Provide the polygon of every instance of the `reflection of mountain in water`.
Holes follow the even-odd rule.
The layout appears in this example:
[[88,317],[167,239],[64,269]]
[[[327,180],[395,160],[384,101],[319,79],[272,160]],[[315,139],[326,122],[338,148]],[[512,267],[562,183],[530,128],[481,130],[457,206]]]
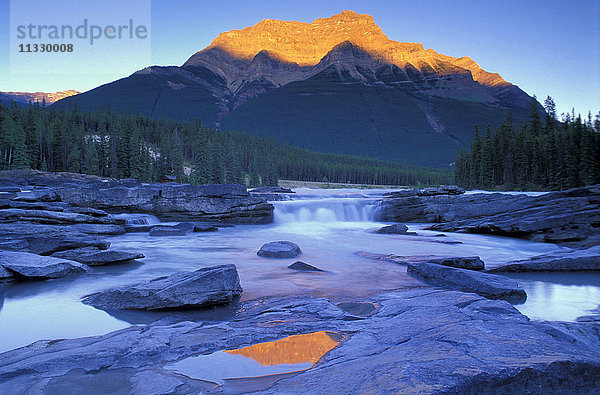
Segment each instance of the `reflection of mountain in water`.
[[339,342],[333,338],[336,334],[329,332],[321,331],[312,333],[297,335],[293,335],[276,341],[261,343],[235,350],[227,350],[226,353],[241,355],[250,358],[263,365],[295,364],[309,362],[312,364],[316,363],[322,356],[339,344]]

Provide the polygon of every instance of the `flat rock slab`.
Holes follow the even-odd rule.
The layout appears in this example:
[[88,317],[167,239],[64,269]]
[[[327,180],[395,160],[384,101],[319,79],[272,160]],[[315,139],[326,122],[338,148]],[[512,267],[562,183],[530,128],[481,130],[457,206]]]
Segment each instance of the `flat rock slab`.
[[170,236],[185,236],[191,231],[184,228],[172,226],[158,225],[151,228],[149,232],[149,236],[155,237]]
[[525,301],[527,297],[526,292],[519,286],[517,282],[507,277],[463,269],[445,266],[429,262],[419,262],[417,263],[409,263],[407,270],[408,273],[429,283],[445,288],[475,293],[490,299],[504,299],[516,303]]
[[298,261],[288,266],[288,268],[296,271],[309,272],[323,272],[325,271],[309,264],[299,261]]
[[298,245],[292,242],[288,241],[278,241],[264,244],[261,248],[257,253],[258,256],[270,258],[294,258],[302,254],[302,252]]
[[87,268],[83,265],[77,262],[60,258],[44,256],[23,252],[0,251],[0,265],[9,271],[14,273],[16,278],[30,280],[42,280],[59,278],[74,274],[80,274],[86,272]]
[[144,258],[144,254],[138,252],[134,252],[114,250],[107,250],[103,251],[90,249],[78,249],[74,250],[70,250],[55,253],[51,256],[72,260],[91,266],[101,266],[122,263]]
[[433,255],[413,256],[384,255],[365,252],[356,252],[357,255],[370,259],[394,263],[403,264],[427,262],[445,266],[473,270],[483,270],[485,265],[479,256],[469,257],[458,257]]
[[524,260],[512,261],[507,264],[487,270],[490,272],[522,272],[545,271],[600,271],[600,246],[595,246],[590,248],[578,250],[573,250],[540,255]]
[[173,310],[206,308],[230,303],[243,292],[239,282],[239,277],[235,265],[229,264],[199,269],[193,272],[179,272],[169,276],[160,277],[140,284],[111,289],[90,295],[82,299],[83,303],[105,310]]
[[600,325],[592,323],[551,323],[530,321],[506,301],[490,300],[474,294],[429,288],[421,288],[374,295],[362,301],[380,306],[367,319],[347,320],[349,314],[325,299],[307,296],[271,298],[243,302],[236,310],[234,319],[215,323],[166,320],[146,325],[137,325],[104,335],[77,339],[43,340],[0,355],[0,393],[64,393],[73,388],[82,393],[122,391],[136,393],[200,393],[227,392],[226,388],[170,372],[165,367],[189,357],[214,353],[282,339],[290,335],[329,331],[345,335],[340,345],[327,353],[310,369],[293,376],[251,381],[253,390],[271,394],[292,393],[406,393],[417,394],[448,393],[452,394],[595,393],[600,386],[600,340],[597,335]]
[[13,222],[11,223],[5,223],[0,226],[0,239],[7,241],[3,243],[2,248],[7,250],[29,252],[42,255],[50,255],[56,252],[74,249],[92,247],[104,250],[110,246],[110,243],[97,237],[98,236],[85,234],[69,226],[49,225],[34,224],[27,222]]

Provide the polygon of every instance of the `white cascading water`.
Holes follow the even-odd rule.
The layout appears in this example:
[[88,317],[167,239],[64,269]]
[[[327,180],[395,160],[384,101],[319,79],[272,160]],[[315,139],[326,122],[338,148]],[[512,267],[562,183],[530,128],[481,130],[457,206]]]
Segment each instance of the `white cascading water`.
[[125,214],[113,214],[112,217],[119,219],[124,219],[126,224],[132,226],[147,225],[151,225],[160,224],[161,222],[156,216],[149,214],[123,213]]
[[335,198],[331,199],[297,200],[290,201],[274,202],[275,207],[274,214],[274,222],[278,224],[305,222],[317,222],[321,223],[344,222],[365,222],[375,220],[378,208],[377,202],[372,199],[350,198]]

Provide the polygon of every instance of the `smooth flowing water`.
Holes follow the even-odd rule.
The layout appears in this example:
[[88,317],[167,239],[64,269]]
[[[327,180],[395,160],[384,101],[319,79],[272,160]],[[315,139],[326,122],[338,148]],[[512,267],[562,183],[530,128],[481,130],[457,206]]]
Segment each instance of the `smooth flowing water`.
[[[142,251],[147,257],[139,262],[107,267],[93,268],[90,274],[71,279],[8,285],[0,288],[0,352],[28,344],[36,340],[79,337],[102,334],[134,324],[155,320],[169,314],[122,313],[117,317],[80,303],[82,296],[111,287],[135,283],[179,271],[190,271],[198,268],[227,263],[236,264],[244,291],[242,300],[274,295],[309,295],[329,297],[333,302],[359,302],[373,292],[424,285],[406,274],[406,266],[367,259],[356,252],[403,255],[430,255],[479,256],[490,266],[549,252],[560,250],[556,245],[493,236],[447,233],[447,237],[436,237],[439,233],[423,229],[427,224],[409,224],[409,230],[418,232],[418,236],[374,234],[374,230],[386,224],[373,221],[378,210],[377,201],[383,196],[384,190],[321,190],[299,189],[290,201],[276,202],[274,223],[267,225],[242,225],[221,229],[217,232],[190,234],[184,237],[149,237],[147,233],[132,233],[108,238],[114,249]],[[587,315],[592,303],[582,303],[564,308],[555,307],[550,315],[545,305],[564,306],[566,296],[570,303],[576,300],[592,300],[600,289],[597,275],[584,275],[578,284],[584,288],[570,288],[566,295],[564,285],[542,277],[518,279],[530,296],[527,303],[516,307],[533,318],[571,320],[580,315]],[[304,253],[297,259],[270,259],[258,257],[256,253],[265,242],[287,240],[297,243]],[[234,309],[218,309],[209,311],[188,313],[185,319],[227,319]],[[286,267],[298,259],[326,271],[317,273],[294,272]],[[128,215],[130,224],[148,224],[157,221],[150,216]]]

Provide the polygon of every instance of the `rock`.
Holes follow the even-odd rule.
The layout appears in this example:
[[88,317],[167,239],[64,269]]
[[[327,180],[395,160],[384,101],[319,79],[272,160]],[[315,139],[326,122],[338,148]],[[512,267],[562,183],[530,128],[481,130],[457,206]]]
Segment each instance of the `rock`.
[[29,209],[0,209],[0,220],[15,220],[28,221],[45,224],[55,224],[59,225],[66,224],[84,223],[101,224],[116,224],[116,220],[112,218],[100,218],[91,216],[84,214],[52,211]]
[[[406,225],[402,224],[392,224],[394,225],[385,226],[377,230],[375,233],[382,234],[407,234],[408,232],[408,228]],[[411,234],[415,234],[417,233],[411,232],[409,233]]]
[[0,193],[15,194],[21,192],[21,188],[16,186],[1,186],[0,189]]
[[402,190],[389,192],[384,195],[385,196],[393,198],[401,198],[413,196],[428,196],[451,195],[457,195],[464,194],[465,190],[455,185],[446,186],[443,185],[439,187],[430,187],[423,189],[404,189]]
[[392,255],[374,254],[366,252],[358,252],[357,255],[370,259],[383,261],[400,264],[419,263],[423,262],[458,268],[473,270],[484,270],[484,263],[479,256],[469,257],[452,257],[432,255],[416,256],[404,256]]
[[20,201],[31,202],[52,202],[61,201],[55,190],[51,189],[35,189],[30,191],[19,192],[14,200]]
[[32,224],[28,222],[15,222],[13,223],[5,223],[0,226],[0,240],[2,240],[2,248],[10,250],[23,251],[43,255],[49,255],[56,252],[72,249],[91,247],[105,250],[110,246],[109,242],[94,236],[87,235],[69,227],[53,225],[46,225]]
[[185,236],[191,231],[184,228],[180,228],[173,226],[162,225],[153,226],[150,230],[149,235],[153,237],[168,236]]
[[148,232],[157,225],[123,225],[124,229],[125,229],[126,233],[137,233]]
[[274,187],[264,186],[266,187],[258,187],[251,190],[248,192],[259,193],[295,193],[294,191],[288,188],[278,186]]
[[600,315],[589,315],[585,316],[581,316],[576,318],[576,321],[579,322],[589,322],[600,323]]
[[140,284],[111,289],[90,295],[82,299],[83,303],[105,310],[118,310],[122,309],[141,310],[174,310],[204,308],[228,304],[232,302],[234,298],[242,293],[236,268],[234,265],[222,265],[199,269],[193,272],[179,272],[169,276],[160,277]]
[[411,275],[424,280],[435,285],[450,289],[459,290],[465,292],[472,292],[491,299],[505,299],[516,303],[525,301],[527,296],[524,290],[520,288],[517,282],[509,278],[501,276],[469,270],[440,265],[428,262],[408,263],[407,272]]
[[272,223],[273,205],[266,203],[266,199],[256,196],[251,196],[243,185],[199,185],[177,184],[151,184],[135,186],[129,183],[124,185],[113,182],[102,183],[98,182],[77,188],[56,186],[56,190],[61,200],[75,206],[91,207],[97,209],[124,212],[135,212],[155,215],[166,221],[194,220],[240,223]]
[[507,264],[487,270],[490,272],[520,272],[543,271],[600,271],[600,246],[596,246],[590,248],[577,250],[561,251],[549,254],[538,255],[524,260],[512,261]]
[[318,268],[308,264],[300,261],[296,261],[296,262],[288,266],[288,268],[293,270],[307,272],[324,272],[324,270]]
[[65,211],[65,208],[70,206],[56,202],[36,202],[16,201],[12,200],[2,199],[0,202],[0,209],[14,209],[35,210],[54,211],[61,212]]
[[68,275],[84,273],[87,269],[78,262],[52,257],[42,256],[30,253],[22,252],[18,252],[0,251],[0,265],[14,274],[18,279],[35,280],[40,280],[60,278]]
[[145,257],[142,253],[125,251],[111,250],[102,251],[95,249],[85,248],[87,249],[78,249],[59,252],[52,254],[53,257],[63,258],[79,262],[91,266],[102,266],[112,264],[117,264],[131,261]]
[[108,216],[108,213],[103,210],[100,210],[88,207],[69,207],[66,211],[77,213],[89,215],[96,217],[104,217]]
[[[379,306],[367,319],[348,320],[346,312],[325,299],[308,296],[292,297],[269,297],[241,302],[232,320],[218,322],[165,320],[145,325],[136,325],[103,335],[82,338],[39,341],[30,345],[3,353],[0,359],[0,392],[9,394],[30,392],[49,393],[76,388],[80,393],[128,391],[136,393],[192,393],[227,392],[232,388],[210,386],[200,377],[190,378],[164,368],[186,358],[278,340],[292,335],[326,331],[345,335],[337,347],[327,353],[308,370],[267,380],[254,380],[252,390],[270,393],[466,393],[595,393],[600,386],[600,340],[597,334],[599,326],[593,323],[553,323],[530,321],[506,301],[486,299],[474,294],[427,288],[416,288],[375,295],[362,302]],[[248,391],[248,387],[237,387],[239,392]],[[214,366],[216,375],[220,367]]]
[[82,233],[88,234],[101,235],[118,235],[126,233],[125,228],[120,225],[114,225],[92,224],[76,224],[71,227]]
[[455,185],[443,186],[438,187],[433,187],[425,188],[422,192],[421,190],[421,195],[426,196],[449,195],[457,195],[464,194],[465,190]]
[[218,227],[210,225],[202,225],[196,224],[193,229],[193,232],[211,232],[218,231]]
[[269,258],[294,258],[302,254],[302,252],[297,244],[289,241],[278,241],[264,244],[257,253],[258,256]]
[[[0,283],[14,281],[15,279],[14,273],[6,269],[1,265],[0,266]],[[0,303],[1,307],[2,303]]]
[[600,185],[597,185],[535,196],[488,193],[454,196],[447,195],[423,196],[409,196],[391,195],[382,201],[377,220],[391,222],[401,221],[408,222],[433,222],[429,229],[443,231],[492,234],[530,239],[536,241],[566,244],[576,246],[591,246],[600,244],[597,227],[600,222]]
[[187,222],[181,222],[183,223],[179,223],[173,226],[172,227],[176,229],[181,229],[186,231],[187,232],[192,232],[195,230],[195,226],[193,223]]

